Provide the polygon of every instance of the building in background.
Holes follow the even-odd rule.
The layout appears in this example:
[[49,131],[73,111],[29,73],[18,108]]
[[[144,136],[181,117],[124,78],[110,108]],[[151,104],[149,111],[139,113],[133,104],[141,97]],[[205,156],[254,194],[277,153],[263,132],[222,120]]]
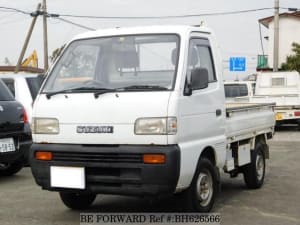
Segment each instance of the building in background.
[[[280,14],[279,19],[279,69],[281,66],[281,64],[285,62],[287,56],[292,54],[292,43],[295,42],[300,43],[300,12],[296,12],[292,13],[284,13]],[[262,55],[258,56],[258,61],[257,68],[258,70],[262,69],[273,68],[273,59],[274,37],[274,15],[269,17],[263,18],[259,20],[259,23],[265,26],[268,30],[268,36],[264,37],[268,40],[268,55]]]

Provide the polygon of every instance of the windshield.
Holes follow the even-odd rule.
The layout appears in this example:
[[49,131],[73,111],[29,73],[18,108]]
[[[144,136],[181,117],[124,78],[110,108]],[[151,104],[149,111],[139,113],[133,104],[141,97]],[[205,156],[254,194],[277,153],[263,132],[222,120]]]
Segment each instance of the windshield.
[[115,89],[119,89],[129,87],[136,87],[141,90],[140,86],[149,88],[147,89],[167,90],[171,90],[174,85],[178,58],[179,38],[177,35],[129,35],[123,36],[109,37],[76,41],[70,44],[68,48],[56,65],[45,84],[43,92],[50,93],[66,90],[94,90],[98,88]]

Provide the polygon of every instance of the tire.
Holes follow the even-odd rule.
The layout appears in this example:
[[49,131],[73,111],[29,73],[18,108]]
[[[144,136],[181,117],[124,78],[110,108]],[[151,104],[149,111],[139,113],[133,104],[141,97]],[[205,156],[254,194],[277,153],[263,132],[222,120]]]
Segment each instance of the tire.
[[68,193],[60,192],[60,197],[62,201],[68,208],[77,210],[82,209],[87,209],[92,204],[96,197],[96,194],[86,194]]
[[0,176],[10,176],[20,171],[23,167],[23,162],[21,161],[17,161],[9,164],[0,164]]
[[255,149],[251,151],[251,162],[243,167],[242,170],[243,170],[244,180],[247,187],[251,189],[255,189],[259,188],[263,185],[264,181],[265,173],[265,158],[263,150],[263,146],[259,143],[258,143],[255,148]]
[[188,211],[197,212],[209,212],[212,208],[215,201],[215,198],[218,191],[217,173],[213,165],[209,159],[205,158],[201,158],[199,162],[190,187],[184,192],[185,209]]

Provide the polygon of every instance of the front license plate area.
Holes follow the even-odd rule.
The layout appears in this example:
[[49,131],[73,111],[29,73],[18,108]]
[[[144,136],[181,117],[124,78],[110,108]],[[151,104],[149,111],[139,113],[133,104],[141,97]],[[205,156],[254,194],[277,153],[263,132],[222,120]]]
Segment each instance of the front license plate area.
[[15,147],[13,138],[3,138],[5,139],[0,139],[0,153],[12,152],[16,150]]
[[85,168],[83,167],[71,167],[55,166],[51,166],[50,169],[50,177],[51,187],[63,188],[78,189],[85,189]]

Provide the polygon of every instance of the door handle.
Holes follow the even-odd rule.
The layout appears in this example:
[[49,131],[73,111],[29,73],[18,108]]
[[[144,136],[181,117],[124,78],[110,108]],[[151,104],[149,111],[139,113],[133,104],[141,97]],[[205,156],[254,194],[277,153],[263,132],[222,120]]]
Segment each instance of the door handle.
[[216,116],[221,116],[222,114],[222,110],[221,109],[217,109],[216,112]]

